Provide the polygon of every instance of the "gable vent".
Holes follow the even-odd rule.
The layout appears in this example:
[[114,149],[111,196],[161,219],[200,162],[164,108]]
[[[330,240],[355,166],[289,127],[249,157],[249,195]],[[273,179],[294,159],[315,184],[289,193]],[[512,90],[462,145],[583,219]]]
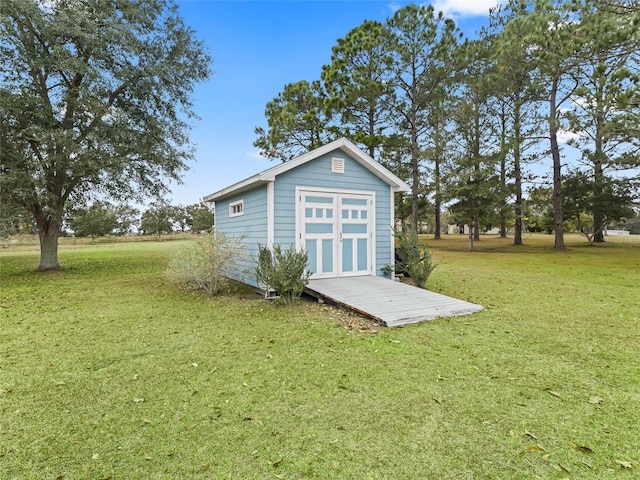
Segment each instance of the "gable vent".
[[331,169],[332,173],[336,173],[343,174],[345,171],[345,160],[342,158],[332,158],[331,161]]

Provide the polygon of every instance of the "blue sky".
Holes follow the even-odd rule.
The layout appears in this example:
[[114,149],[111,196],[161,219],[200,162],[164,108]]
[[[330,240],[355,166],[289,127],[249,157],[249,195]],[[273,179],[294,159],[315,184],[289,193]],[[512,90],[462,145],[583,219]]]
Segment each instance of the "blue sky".
[[[202,119],[195,123],[190,137],[196,149],[196,160],[183,178],[184,185],[172,185],[171,203],[186,205],[198,202],[202,197],[275,165],[272,161],[260,157],[253,143],[255,126],[266,126],[264,111],[266,103],[282,91],[285,84],[305,80],[319,80],[322,65],[329,63],[332,49],[337,40],[366,20],[385,21],[397,9],[411,2],[366,0],[328,1],[315,0],[263,1],[178,0],[181,15],[206,45],[215,61],[212,66],[214,73],[208,82],[197,86],[194,97],[195,110]],[[434,6],[456,20],[460,29],[469,37],[487,22],[489,8],[499,0],[435,0]]]

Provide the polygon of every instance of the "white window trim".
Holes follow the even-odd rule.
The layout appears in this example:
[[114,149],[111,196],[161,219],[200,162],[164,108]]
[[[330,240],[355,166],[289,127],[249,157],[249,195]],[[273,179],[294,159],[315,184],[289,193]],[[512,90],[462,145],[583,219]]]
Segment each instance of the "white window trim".
[[[231,218],[240,216],[244,215],[244,199],[237,201],[229,204],[229,217]],[[235,207],[237,207],[240,206],[240,211],[236,211],[234,214]]]

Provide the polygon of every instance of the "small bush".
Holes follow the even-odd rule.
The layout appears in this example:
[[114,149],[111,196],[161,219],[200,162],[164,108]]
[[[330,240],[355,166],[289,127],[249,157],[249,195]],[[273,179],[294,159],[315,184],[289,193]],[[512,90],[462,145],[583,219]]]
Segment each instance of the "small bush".
[[203,289],[213,295],[219,293],[228,283],[230,275],[238,270],[239,263],[246,257],[245,247],[242,243],[242,238],[231,238],[218,231],[217,233],[200,237],[186,245],[170,260],[167,274],[172,281],[190,286],[197,289]]
[[411,278],[417,287],[424,288],[430,275],[437,265],[434,263],[426,245],[420,243],[416,232],[410,232],[396,232],[395,236],[398,240],[397,257],[395,271],[406,275]]
[[283,303],[292,304],[300,297],[309,281],[310,274],[307,270],[308,256],[307,251],[297,250],[292,246],[283,251],[280,245],[276,245],[272,250],[263,246],[259,246],[259,256],[256,268],[256,279],[259,285],[264,286],[265,290],[273,289],[278,293]]

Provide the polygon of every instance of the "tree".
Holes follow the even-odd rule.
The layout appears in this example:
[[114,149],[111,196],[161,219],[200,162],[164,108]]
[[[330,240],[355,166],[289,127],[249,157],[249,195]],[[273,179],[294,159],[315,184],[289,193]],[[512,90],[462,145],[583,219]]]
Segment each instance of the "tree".
[[162,200],[157,201],[152,203],[146,211],[142,214],[140,228],[145,235],[151,235],[155,234],[159,239],[161,234],[167,234],[174,231],[174,226],[176,223],[175,212],[176,214],[175,208]]
[[[637,136],[638,127],[636,115],[632,107],[640,98],[637,72],[632,72],[633,54],[638,48],[638,40],[632,19],[640,23],[640,13],[621,18],[608,12],[599,11],[593,14],[598,16],[597,35],[590,43],[593,52],[580,67],[577,76],[581,84],[573,93],[573,109],[566,113],[570,130],[578,135],[570,142],[580,150],[582,155],[581,161],[592,170],[594,195],[603,195],[609,181],[605,177],[609,171],[621,171],[640,168],[640,141]],[[607,215],[597,209],[592,211],[594,236],[592,241],[603,242]],[[612,29],[616,31],[615,40],[609,33]]]
[[0,110],[2,153],[0,167],[3,179],[0,201],[18,204],[30,211],[37,223],[40,242],[40,271],[59,268],[57,249],[65,205],[71,200],[80,202],[93,192],[121,199],[160,194],[166,190],[167,179],[178,179],[192,155],[187,136],[189,121],[195,118],[189,98],[196,83],[208,78],[210,59],[201,42],[195,39],[194,32],[183,23],[172,0],[106,2],[98,0],[14,0],[0,2]]
[[524,23],[524,30],[529,32],[526,43],[536,64],[538,83],[545,90],[548,109],[547,120],[551,153],[553,162],[554,214],[555,248],[564,248],[563,229],[563,205],[561,152],[557,136],[563,126],[567,128],[566,117],[563,116],[563,111],[581,83],[579,76],[580,68],[593,58],[598,59],[601,53],[610,51],[628,40],[630,34],[634,33],[639,20],[634,14],[630,21],[598,8],[598,4],[592,0],[576,0],[569,2],[558,0],[534,0],[532,10],[529,14],[511,19],[510,24]]
[[494,159],[490,156],[476,155],[473,150],[475,140],[471,136],[466,146],[468,150],[460,153],[450,173],[446,187],[447,194],[452,202],[449,209],[458,224],[468,224],[470,228],[468,233],[469,239],[469,251],[474,249],[474,240],[479,238],[479,227],[482,219],[490,215],[494,212],[498,196],[495,190],[499,184],[495,170]]
[[116,235],[124,235],[132,233],[136,231],[140,220],[140,213],[137,209],[125,204],[117,205],[116,207],[117,225],[113,233]]
[[622,221],[618,222],[613,222],[616,228],[624,229],[630,232],[630,234],[639,235],[640,233],[640,209],[636,208],[633,216]]
[[496,137],[496,130],[494,108],[495,104],[493,96],[493,74],[494,66],[488,54],[486,38],[467,42],[459,47],[456,56],[460,64],[460,85],[457,102],[451,116],[454,124],[457,152],[452,171],[454,175],[449,182],[449,197],[456,202],[451,207],[451,211],[458,214],[464,222],[470,225],[470,240],[469,249],[473,249],[473,240],[478,240],[480,223],[482,217],[495,210],[499,199],[500,183],[495,173],[496,161],[500,158],[503,145]]
[[[551,155],[553,160],[554,217],[555,248],[564,248],[564,241],[561,154],[558,138],[560,127],[562,108],[578,85],[570,78],[578,63],[584,38],[579,29],[581,19],[576,17],[572,7],[559,0],[534,0],[532,12],[525,17],[523,30],[529,32],[527,38],[529,47],[536,65],[539,85],[544,88],[548,112],[546,118]],[[519,23],[522,17],[516,17],[511,23]]]
[[308,82],[303,80],[296,83],[285,85],[284,90],[266,105],[265,114],[268,124],[267,131],[261,127],[255,127],[255,132],[258,137],[254,143],[266,158],[287,161],[322,145],[331,139],[328,129],[329,120],[325,113],[325,93],[319,81]]
[[169,205],[168,208],[168,216],[172,222],[172,229],[175,231],[185,232],[189,229],[189,225],[191,222],[191,217],[189,212],[187,208],[181,205]]
[[190,231],[195,232],[208,232],[212,230],[215,218],[214,213],[209,204],[202,202],[196,204],[190,205],[185,208],[188,216],[187,221]]
[[0,202],[0,237],[5,237],[10,235],[23,233],[33,229],[33,225],[30,225],[29,221],[30,217],[26,211],[18,205]]
[[429,143],[425,151],[425,157],[431,161],[432,167],[430,167],[431,178],[430,187],[433,192],[434,234],[434,239],[441,239],[442,223],[441,219],[442,213],[442,206],[444,202],[444,184],[445,172],[448,162],[447,155],[452,134],[448,127],[450,120],[445,112],[449,108],[453,108],[453,103],[446,92],[442,92],[440,96],[440,104],[434,108],[428,118],[428,120],[432,133]]
[[553,200],[553,188],[549,187],[534,187],[528,193],[528,197],[523,203],[523,223],[527,230],[531,232],[545,232],[551,234],[554,227]]
[[118,227],[118,214],[116,208],[108,202],[99,201],[95,201],[88,207],[82,207],[74,209],[71,213],[70,226],[76,236],[81,237],[90,237],[94,243],[96,237],[103,236],[113,233]]
[[419,198],[423,187],[422,180],[423,170],[422,166],[424,137],[429,131],[429,124],[425,119],[431,106],[439,104],[438,97],[453,77],[453,67],[450,59],[457,40],[458,31],[453,21],[444,17],[441,12],[436,15],[432,6],[427,7],[410,4],[396,12],[387,22],[386,42],[388,81],[396,93],[394,103],[391,107],[391,112],[396,121],[395,129],[399,133],[405,135],[408,140],[412,193],[412,209],[411,220],[412,228],[417,232],[418,224]]
[[385,50],[382,38],[384,27],[381,23],[367,20],[361,25],[350,31],[344,38],[338,39],[337,45],[332,48],[331,64],[322,67],[322,78],[327,92],[326,107],[333,115],[340,118],[340,124],[336,128],[340,136],[349,136],[356,142],[365,146],[370,157],[376,158],[379,150],[387,143],[391,121],[388,107],[393,92],[386,80]]
[[602,11],[614,13],[618,15],[625,16],[640,13],[640,6],[633,2],[629,2],[628,0],[600,0],[597,5],[598,9]]
[[[596,177],[594,172],[573,171],[566,175],[563,181],[564,189],[564,210],[565,220],[572,220],[576,222],[578,231],[583,234],[591,245],[598,236],[603,234],[606,227],[610,222],[622,220],[633,217],[635,213],[634,208],[638,201],[638,183],[626,178],[613,178],[605,176]],[[595,218],[588,214],[595,211],[599,212],[599,217]]]
[[521,245],[524,226],[523,217],[524,198],[523,193],[523,174],[524,153],[535,141],[527,141],[527,139],[537,136],[540,122],[540,117],[537,111],[539,106],[540,92],[533,80],[535,65],[533,53],[528,43],[532,25],[526,22],[514,20],[527,15],[531,2],[527,0],[510,0],[505,4],[492,10],[490,16],[490,30],[493,34],[491,55],[497,66],[493,80],[499,89],[505,123],[505,137],[507,150],[502,149],[503,160],[510,158],[513,183],[515,225],[514,226],[514,245]]

